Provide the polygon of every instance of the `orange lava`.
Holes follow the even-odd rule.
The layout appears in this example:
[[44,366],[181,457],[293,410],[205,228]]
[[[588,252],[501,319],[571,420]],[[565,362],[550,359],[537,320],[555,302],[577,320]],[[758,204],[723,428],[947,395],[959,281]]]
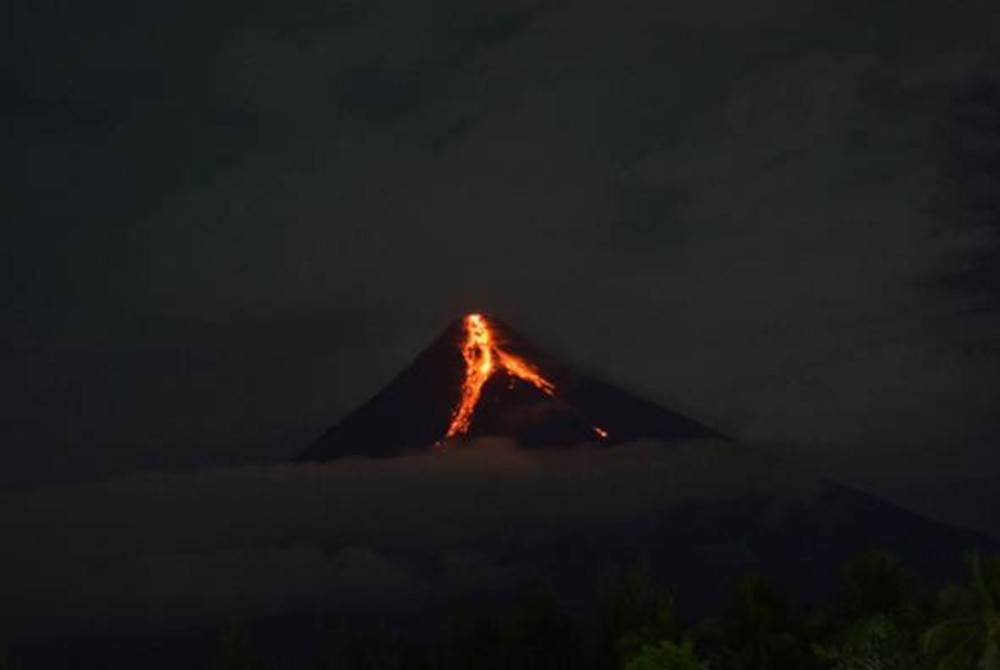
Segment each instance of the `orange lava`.
[[[462,355],[466,364],[466,372],[460,400],[454,411],[445,438],[468,434],[473,415],[482,393],[482,388],[494,373],[502,371],[515,378],[528,382],[548,395],[555,396],[555,385],[528,362],[500,348],[488,321],[480,314],[474,313],[466,316],[464,320],[466,335],[462,348]],[[593,426],[595,433],[603,440],[609,434],[599,427]]]

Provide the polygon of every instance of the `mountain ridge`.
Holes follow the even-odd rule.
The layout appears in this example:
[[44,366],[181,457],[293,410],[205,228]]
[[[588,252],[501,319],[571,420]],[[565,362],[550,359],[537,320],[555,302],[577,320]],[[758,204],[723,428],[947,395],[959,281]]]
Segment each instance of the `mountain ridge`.
[[[452,323],[381,390],[327,430],[293,460],[298,461],[326,461],[347,456],[389,457],[411,449],[443,444],[454,421],[472,363],[463,359],[463,350],[470,338],[470,320],[482,319],[493,338],[495,370],[486,376],[467,432],[447,442],[452,443],[470,437],[497,436],[514,438],[523,446],[532,448],[599,442],[611,445],[646,437],[670,440],[698,437],[725,438],[721,434],[692,419],[589,375],[581,374],[535,346],[497,318],[474,313]],[[505,355],[537,372],[555,388],[550,392],[503,369]]]

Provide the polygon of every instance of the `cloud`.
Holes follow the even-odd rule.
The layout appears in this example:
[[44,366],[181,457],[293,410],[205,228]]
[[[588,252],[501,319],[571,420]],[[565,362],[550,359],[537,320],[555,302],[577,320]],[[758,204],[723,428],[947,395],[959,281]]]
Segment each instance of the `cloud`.
[[307,605],[345,607],[398,605],[463,591],[498,588],[525,574],[539,548],[556,547],[567,538],[592,536],[648,522],[681,502],[730,499],[761,493],[808,499],[822,489],[816,481],[725,443],[697,442],[672,445],[637,443],[610,450],[588,447],[550,452],[524,451],[502,441],[483,441],[444,453],[430,452],[383,460],[347,460],[334,463],[224,469],[183,475],[143,474],[94,484],[7,492],[0,499],[0,528],[4,529],[4,551],[0,556],[0,614],[12,631],[42,625],[88,631],[223,621],[230,617],[279,613]]

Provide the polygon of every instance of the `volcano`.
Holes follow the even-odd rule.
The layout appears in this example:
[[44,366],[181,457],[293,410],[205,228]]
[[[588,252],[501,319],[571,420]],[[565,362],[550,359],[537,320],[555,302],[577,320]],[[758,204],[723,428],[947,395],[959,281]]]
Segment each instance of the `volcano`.
[[[516,526],[517,509],[501,485],[492,494],[477,484],[474,508],[501,510],[510,516],[496,536],[482,530],[473,549],[494,558],[513,574],[544,574],[568,594],[583,594],[610,569],[642,557],[684,603],[720,606],[730,583],[748,570],[758,571],[809,599],[830,592],[840,564],[859,552],[878,548],[892,553],[934,585],[960,574],[962,553],[971,549],[995,549],[996,542],[979,534],[930,520],[885,500],[818,476],[805,466],[714,431],[703,424],[564,366],[492,316],[470,314],[453,324],[384,389],[320,437],[298,459],[304,461],[329,461],[348,456],[366,456],[365,462],[350,466],[380,472],[376,458],[412,453],[400,462],[426,464],[418,450],[444,450],[437,462],[462,473],[454,481],[464,491],[462,464],[509,445],[485,445],[478,453],[467,450],[472,439],[490,436],[511,437],[524,452],[541,503],[523,503],[530,512]],[[421,505],[444,498],[442,482],[434,480],[435,496],[406,495],[406,510],[415,526],[450,514]],[[580,495],[577,521],[546,525],[546,514],[536,519],[533,511]],[[645,513],[631,516],[611,503],[627,490],[626,500],[642,491],[658,499]],[[365,515],[364,493],[352,488],[349,501],[337,505]],[[603,493],[587,493],[582,482],[611,482]],[[568,486],[550,473],[581,472]],[[587,499],[607,501],[609,511],[584,505]],[[521,496],[526,494],[520,479],[506,479]],[[619,479],[616,474],[638,460],[642,465]],[[456,525],[479,530],[478,520]],[[510,477],[510,470],[498,468],[497,478]],[[591,471],[596,453],[602,467]]]
[[593,443],[609,445],[644,438],[671,440],[722,436],[699,422],[645,400],[598,379],[578,373],[538,349],[495,317],[472,313],[452,324],[383,390],[324,433],[296,459],[302,461],[326,461],[347,456],[389,457],[410,449],[434,446],[441,448],[459,447],[470,438],[493,436],[512,438],[521,446],[531,448]]

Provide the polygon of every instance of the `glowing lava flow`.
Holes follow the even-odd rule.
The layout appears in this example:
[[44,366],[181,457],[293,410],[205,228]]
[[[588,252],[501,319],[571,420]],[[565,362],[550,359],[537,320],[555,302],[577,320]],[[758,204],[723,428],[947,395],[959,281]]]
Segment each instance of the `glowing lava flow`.
[[[466,336],[462,349],[462,355],[466,364],[466,372],[460,401],[455,409],[445,437],[450,438],[468,433],[474,412],[482,393],[482,388],[493,374],[499,370],[533,385],[547,395],[554,396],[556,386],[526,361],[500,348],[487,320],[482,315],[474,313],[466,316],[464,321]],[[593,430],[602,440],[609,434],[604,430],[594,425]]]

